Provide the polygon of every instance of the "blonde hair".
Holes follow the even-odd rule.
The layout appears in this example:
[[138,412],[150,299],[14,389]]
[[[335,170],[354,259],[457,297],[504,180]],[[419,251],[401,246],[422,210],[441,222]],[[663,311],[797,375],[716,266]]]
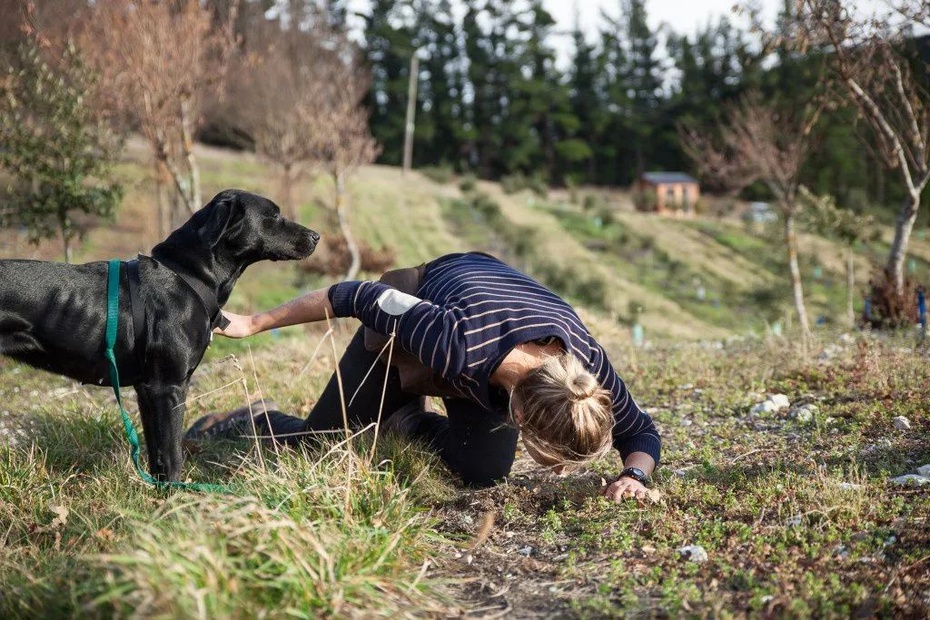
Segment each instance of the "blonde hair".
[[560,465],[569,470],[578,469],[586,463],[602,457],[611,449],[613,420],[611,395],[573,354],[565,352],[545,359],[539,367],[529,372],[514,388],[512,398],[521,411],[519,425],[524,443],[552,465]]

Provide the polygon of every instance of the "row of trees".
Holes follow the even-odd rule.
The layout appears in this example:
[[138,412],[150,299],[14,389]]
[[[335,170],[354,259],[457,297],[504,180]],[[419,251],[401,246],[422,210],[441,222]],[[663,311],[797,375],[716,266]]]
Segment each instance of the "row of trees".
[[[559,30],[540,0],[371,0],[361,35],[372,78],[369,96],[372,132],[384,148],[380,161],[397,166],[402,162],[406,96],[411,56],[419,56],[419,86],[414,158],[415,165],[450,165],[491,179],[514,173],[540,174],[554,184],[573,181],[605,185],[628,185],[645,169],[681,170],[693,168],[677,130],[682,119],[710,127],[720,122],[722,107],[753,91],[799,103],[812,98],[819,87],[820,67],[784,47],[765,47],[748,23],[740,29],[725,17],[686,37],[667,28],[651,29],[648,22],[648,0],[620,0],[603,15],[595,36],[577,27]],[[819,122],[810,171],[803,172],[803,183],[818,193],[833,193],[844,203],[896,202],[906,190],[879,167],[876,153],[859,147],[860,133],[853,109],[836,109]],[[776,34],[789,35],[796,10],[793,0],[787,0]],[[567,64],[557,62],[556,43],[569,37],[573,44]]]

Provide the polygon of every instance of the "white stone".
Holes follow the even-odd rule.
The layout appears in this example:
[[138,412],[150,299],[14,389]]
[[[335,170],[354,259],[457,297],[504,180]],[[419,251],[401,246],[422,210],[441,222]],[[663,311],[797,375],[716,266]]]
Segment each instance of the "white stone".
[[699,563],[708,561],[709,557],[705,549],[699,545],[687,545],[676,550],[684,557],[690,560],[690,561]]
[[906,417],[902,416],[898,416],[893,419],[893,424],[896,429],[901,430],[909,430],[911,427],[910,421]]
[[801,525],[802,521],[802,515],[796,515],[791,517],[786,520],[786,524],[790,527],[796,527]]
[[787,396],[783,394],[774,394],[769,396],[769,400],[776,406],[778,410],[787,409],[790,407],[790,402]]
[[926,477],[930,478],[930,464],[925,464],[917,469],[917,474]]
[[524,547],[523,547],[518,550],[518,554],[528,557],[532,555],[534,549],[530,546],[526,546]]
[[813,420],[814,416],[819,410],[817,406],[812,404],[806,404],[795,408],[789,412],[789,417],[796,419],[800,422],[807,423]]
[[862,485],[846,482],[842,482],[837,485],[842,490],[858,490],[863,488]]
[[778,410],[774,403],[769,400],[767,400],[754,406],[750,409],[752,414],[765,414],[774,413]]
[[921,486],[926,484],[930,484],[930,478],[913,474],[908,474],[890,479],[891,483],[901,485],[908,485]]

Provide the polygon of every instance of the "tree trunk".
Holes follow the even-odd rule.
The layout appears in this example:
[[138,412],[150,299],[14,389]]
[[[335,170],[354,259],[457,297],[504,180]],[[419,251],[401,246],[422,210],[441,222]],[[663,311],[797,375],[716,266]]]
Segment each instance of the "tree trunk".
[[282,181],[282,196],[288,218],[295,222],[299,222],[299,213],[293,197],[293,163],[288,162],[283,164]]
[[354,280],[359,272],[361,264],[360,251],[352,235],[346,216],[344,205],[345,186],[344,175],[338,173],[334,175],[336,191],[336,211],[341,231],[345,239],[350,254],[351,260],[349,268],[343,280]]
[[904,287],[904,266],[910,237],[918,214],[920,201],[920,193],[907,196],[896,221],[894,238],[892,243],[886,268],[888,272],[894,279],[895,292],[899,298],[903,295]]
[[854,277],[854,254],[852,246],[848,246],[846,252],[846,314],[849,327],[855,327],[855,316],[853,303],[854,299],[855,278]]
[[805,337],[810,334],[810,329],[804,301],[800,270],[798,264],[798,244],[795,229],[795,215],[787,209],[784,216],[784,232],[795,307],[802,330]]
[[157,159],[155,174],[157,207],[158,229],[158,237],[156,243],[166,238],[172,230],[171,225],[171,214],[172,210],[168,193],[168,186],[170,179],[170,174],[163,162]]
[[64,255],[64,259],[67,264],[72,264],[72,250],[70,244],[70,239],[67,230],[66,214],[60,214],[59,218],[59,225],[62,239]]
[[199,169],[193,150],[193,133],[192,128],[193,120],[190,113],[190,97],[186,96],[181,99],[180,106],[183,151],[188,171],[189,185],[186,192],[182,192],[185,206],[188,212],[187,216],[192,215],[202,206],[201,195],[201,183]]

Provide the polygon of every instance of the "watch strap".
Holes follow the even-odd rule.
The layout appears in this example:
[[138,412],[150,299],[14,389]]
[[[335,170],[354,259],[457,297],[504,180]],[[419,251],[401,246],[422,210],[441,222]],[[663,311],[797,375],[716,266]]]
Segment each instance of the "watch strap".
[[627,467],[619,475],[618,479],[624,477],[628,477],[643,483],[647,482],[648,476],[641,469],[634,467]]

